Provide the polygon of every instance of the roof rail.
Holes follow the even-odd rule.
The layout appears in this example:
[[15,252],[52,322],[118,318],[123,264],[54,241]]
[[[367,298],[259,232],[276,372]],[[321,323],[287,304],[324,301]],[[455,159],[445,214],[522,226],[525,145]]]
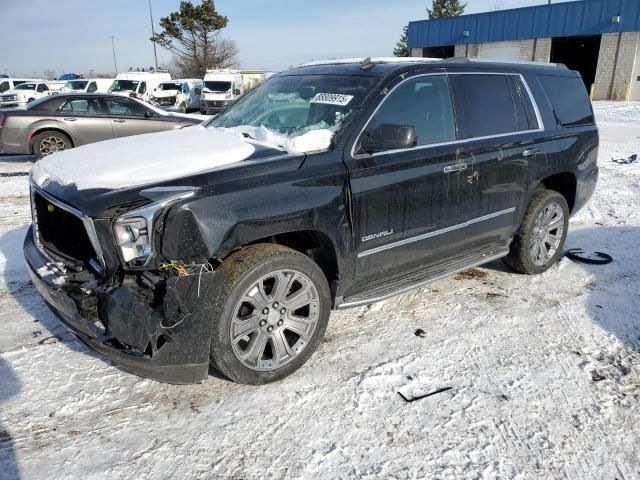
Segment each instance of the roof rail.
[[442,59],[438,58],[418,57],[364,57],[360,58],[350,58],[314,61],[303,63],[298,66],[302,67],[320,65],[329,65],[350,64],[354,63],[363,65],[364,66],[375,64],[388,64],[417,63],[421,63],[441,61]]
[[453,61],[466,61],[476,63],[488,63],[509,64],[528,65],[532,65],[542,67],[555,68],[559,68],[568,69],[564,64],[553,63],[549,62],[536,61],[518,60],[511,60],[492,58],[488,58],[484,57],[480,58],[476,57],[453,57],[442,60],[446,62]]

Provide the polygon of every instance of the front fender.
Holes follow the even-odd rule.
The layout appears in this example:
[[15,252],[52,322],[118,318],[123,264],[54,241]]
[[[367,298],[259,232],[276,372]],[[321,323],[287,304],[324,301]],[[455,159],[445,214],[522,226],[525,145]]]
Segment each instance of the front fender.
[[[325,234],[334,244],[338,261],[344,257],[349,246],[350,228],[348,221],[345,187],[347,180],[346,169],[336,152],[326,152],[309,156],[300,169],[276,174],[255,175],[244,181],[237,182],[236,188],[219,194],[194,199],[183,203],[171,209],[166,217],[162,238],[162,257],[173,260],[212,259],[222,260],[231,252],[247,244],[279,234],[302,231],[316,231]],[[219,190],[213,185],[212,190]]]

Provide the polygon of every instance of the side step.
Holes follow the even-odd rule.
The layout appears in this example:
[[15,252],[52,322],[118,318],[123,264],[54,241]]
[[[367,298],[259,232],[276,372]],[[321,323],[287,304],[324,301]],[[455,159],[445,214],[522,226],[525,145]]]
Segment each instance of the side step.
[[506,250],[494,251],[472,255],[460,260],[433,267],[427,267],[412,275],[409,275],[392,284],[385,284],[373,287],[368,291],[344,298],[342,302],[335,306],[336,309],[344,309],[378,302],[403,293],[460,272],[492,261],[504,257],[510,252],[507,248]]

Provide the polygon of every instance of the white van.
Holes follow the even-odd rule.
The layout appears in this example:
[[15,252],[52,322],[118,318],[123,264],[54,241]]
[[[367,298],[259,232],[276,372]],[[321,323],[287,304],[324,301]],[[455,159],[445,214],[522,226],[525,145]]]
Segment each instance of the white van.
[[114,78],[101,78],[99,79],[79,79],[67,81],[60,90],[61,93],[77,92],[82,93],[92,93],[97,92],[102,93],[106,93],[114,82]]
[[150,102],[166,110],[176,110],[185,113],[189,111],[199,109],[203,85],[203,81],[198,79],[179,79],[168,82],[162,82],[152,91]]
[[1,108],[22,106],[44,97],[51,95],[51,90],[45,80],[29,80],[25,81],[18,81],[17,85],[13,88],[0,95],[0,106]]
[[149,102],[151,96],[151,92],[161,83],[171,80],[171,75],[166,72],[139,72],[126,72],[118,74],[109,89],[109,93],[111,93],[133,97]]
[[260,70],[208,70],[205,75],[204,80],[204,85],[200,109],[201,113],[206,114],[215,114],[219,112],[247,91],[255,87],[271,75],[272,73]]

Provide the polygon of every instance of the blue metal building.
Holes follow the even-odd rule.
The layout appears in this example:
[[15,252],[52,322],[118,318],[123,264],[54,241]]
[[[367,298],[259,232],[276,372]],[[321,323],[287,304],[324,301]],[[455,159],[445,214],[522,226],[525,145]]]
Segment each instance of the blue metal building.
[[577,1],[466,15],[435,20],[418,20],[409,23],[409,45],[413,56],[466,56],[558,62],[580,71],[587,86],[595,99],[631,99],[640,100],[640,61],[638,57],[640,24],[640,0],[582,0]]

